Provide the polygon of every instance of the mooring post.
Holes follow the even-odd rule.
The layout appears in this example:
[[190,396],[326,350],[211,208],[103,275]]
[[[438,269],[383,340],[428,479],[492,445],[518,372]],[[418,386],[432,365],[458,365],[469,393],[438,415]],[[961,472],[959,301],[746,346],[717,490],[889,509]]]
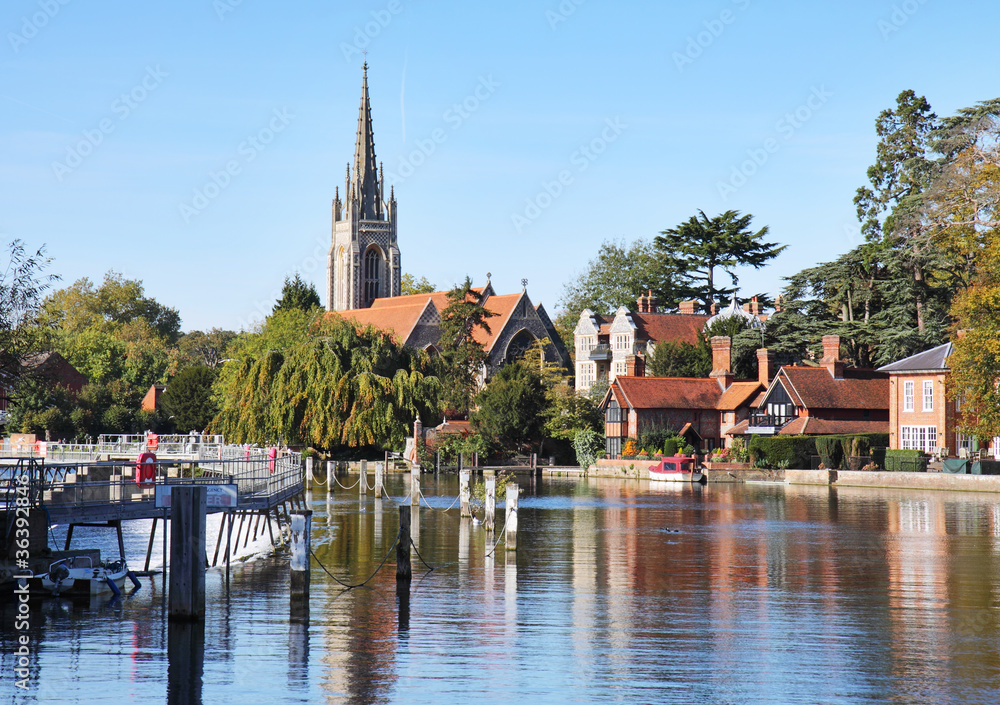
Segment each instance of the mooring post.
[[404,581],[409,582],[411,578],[410,545],[411,541],[410,529],[411,519],[411,507],[406,505],[399,506],[399,519],[400,527],[397,545],[397,568],[396,575],[397,581]]
[[170,550],[169,615],[171,619],[188,620],[203,620],[205,616],[205,557],[207,488],[196,486],[176,486],[171,493],[171,546]]
[[470,484],[471,472],[467,470],[460,470],[460,517],[472,517],[471,506],[471,491]]
[[434,470],[435,474],[438,474],[440,470],[440,451],[435,451],[435,463]]
[[313,470],[314,460],[311,456],[306,458],[305,467],[305,487],[308,491],[312,489],[313,481]]
[[335,474],[334,467],[335,469],[334,461],[327,460],[326,463],[326,478],[328,493],[334,493],[334,480]]
[[359,488],[360,486],[359,494],[365,495],[367,490],[367,460],[360,460],[360,477]]
[[384,472],[382,463],[376,463],[375,470],[375,486],[374,493],[376,498],[382,497],[384,492]]
[[507,485],[506,492],[505,546],[507,551],[517,550],[518,498],[519,490],[518,485],[512,483]]
[[462,471],[464,462],[464,454],[460,452],[457,457],[457,461],[458,465],[457,469],[460,473]]
[[389,466],[389,457],[390,453],[387,449],[386,451],[384,451],[384,467],[386,472],[388,472]]
[[300,621],[308,618],[309,594],[310,583],[311,529],[312,510],[302,510],[292,513],[291,520],[291,548],[290,573],[290,604],[292,621]]
[[420,482],[420,467],[415,465],[410,477],[411,481],[410,502],[411,506],[419,506],[419,498],[421,493]]
[[496,489],[496,480],[495,476],[489,476],[485,478],[485,518],[483,523],[486,530],[492,532],[495,527]]

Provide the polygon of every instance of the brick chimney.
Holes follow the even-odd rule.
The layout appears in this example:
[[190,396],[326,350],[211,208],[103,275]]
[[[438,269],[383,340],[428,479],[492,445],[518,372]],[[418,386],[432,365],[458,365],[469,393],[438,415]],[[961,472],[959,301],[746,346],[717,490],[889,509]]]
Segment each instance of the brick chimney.
[[775,313],[781,312],[783,309],[783,299],[780,293],[775,297],[774,306]]
[[774,352],[765,348],[756,350],[759,372],[759,383],[767,389],[778,371]]
[[750,302],[743,304],[743,310],[748,313],[757,316],[761,313],[761,308],[757,296],[754,296]]
[[718,312],[718,304],[714,301],[710,306],[710,315],[715,316]]
[[822,338],[823,352],[823,356],[820,363],[822,367],[826,368],[834,379],[843,379],[844,364],[840,359],[840,336],[834,335],[829,335]]
[[634,354],[626,357],[626,372],[625,376],[632,377],[645,377],[645,360],[640,356]]
[[658,312],[658,298],[653,295],[652,294],[651,290],[648,290],[647,295],[647,307],[648,313],[654,313],[654,314]]
[[645,295],[640,295],[637,300],[637,313],[648,313],[647,300]]
[[733,383],[734,379],[732,372],[731,358],[732,340],[729,336],[713,336],[711,339],[713,362],[713,369],[709,376],[718,380],[720,385],[723,390],[727,389]]
[[679,310],[680,314],[685,315],[695,315],[697,311],[697,307],[698,303],[696,300],[687,300],[679,303]]

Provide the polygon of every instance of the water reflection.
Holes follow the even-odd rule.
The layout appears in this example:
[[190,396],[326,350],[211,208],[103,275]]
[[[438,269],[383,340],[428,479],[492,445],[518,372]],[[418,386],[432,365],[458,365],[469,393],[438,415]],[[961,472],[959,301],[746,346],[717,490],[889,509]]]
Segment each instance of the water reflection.
[[205,623],[198,621],[170,621],[168,631],[167,702],[171,705],[199,705],[202,701],[202,686],[205,650]]

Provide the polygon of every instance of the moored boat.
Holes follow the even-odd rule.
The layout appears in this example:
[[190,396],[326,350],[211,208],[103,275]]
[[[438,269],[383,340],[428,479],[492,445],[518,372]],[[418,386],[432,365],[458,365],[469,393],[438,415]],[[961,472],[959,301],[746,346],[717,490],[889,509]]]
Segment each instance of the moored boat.
[[90,556],[76,556],[55,561],[49,567],[48,572],[36,575],[28,581],[33,592],[63,596],[96,595],[104,593],[120,594],[126,578],[130,578],[138,588],[139,582],[130,571],[125,560],[94,564]]
[[649,479],[653,481],[680,482],[687,482],[702,483],[706,481],[705,475],[696,469],[696,459],[692,456],[674,456],[664,458],[657,464],[649,468]]

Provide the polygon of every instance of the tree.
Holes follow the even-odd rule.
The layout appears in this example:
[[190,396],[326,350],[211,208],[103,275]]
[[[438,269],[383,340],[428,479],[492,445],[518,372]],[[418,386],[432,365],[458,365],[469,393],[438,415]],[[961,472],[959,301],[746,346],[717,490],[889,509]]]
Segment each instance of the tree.
[[680,377],[707,378],[712,370],[712,350],[707,338],[700,334],[696,345],[682,341],[662,341],[655,346],[647,362],[648,367],[651,375],[657,377]]
[[163,410],[174,418],[174,426],[183,433],[192,430],[200,431],[207,428],[217,413],[217,406],[213,397],[212,386],[217,376],[216,370],[205,366],[194,366],[181,371],[170,380],[162,397]]
[[178,343],[177,349],[172,353],[170,372],[174,374],[188,367],[203,365],[214,369],[220,366],[227,357],[227,348],[236,337],[236,332],[216,328],[212,328],[207,333],[200,331],[192,331],[182,335]]
[[428,293],[433,293],[438,289],[425,277],[421,277],[418,281],[412,274],[403,274],[401,281],[401,295],[408,295]]
[[[672,273],[679,273],[680,279],[676,284],[678,294],[683,298],[700,300],[706,313],[710,312],[711,304],[734,293],[738,278],[733,268],[740,266],[750,266],[758,269],[779,255],[787,246],[762,241],[769,231],[767,225],[755,233],[750,228],[752,214],[741,216],[738,211],[730,210],[710,219],[702,211],[677,227],[663,231],[654,241],[657,257],[661,267]],[[729,275],[734,287],[716,287],[715,271],[720,268]]]
[[449,304],[441,314],[441,334],[440,341],[441,355],[445,365],[443,384],[446,413],[451,418],[468,416],[472,400],[479,388],[480,380],[485,374],[485,364],[488,357],[483,345],[477,338],[477,334],[490,334],[488,319],[496,315],[481,305],[481,296],[472,289],[470,279],[466,277],[465,282],[446,294]]
[[542,413],[546,405],[545,390],[535,366],[516,360],[503,366],[475,398],[477,408],[471,415],[472,427],[485,441],[490,451],[501,454],[510,454],[536,447],[541,438],[542,422]]
[[9,260],[0,275],[0,391],[0,395],[11,389],[16,393],[19,382],[25,372],[22,363],[27,354],[40,351],[42,337],[38,325],[39,313],[43,295],[58,277],[42,274],[51,261],[45,254],[44,247],[29,255],[23,241],[15,240],[9,244]]
[[293,279],[285,278],[281,296],[273,308],[272,313],[282,310],[296,309],[306,311],[321,307],[320,299],[314,284],[305,282],[297,272]]

